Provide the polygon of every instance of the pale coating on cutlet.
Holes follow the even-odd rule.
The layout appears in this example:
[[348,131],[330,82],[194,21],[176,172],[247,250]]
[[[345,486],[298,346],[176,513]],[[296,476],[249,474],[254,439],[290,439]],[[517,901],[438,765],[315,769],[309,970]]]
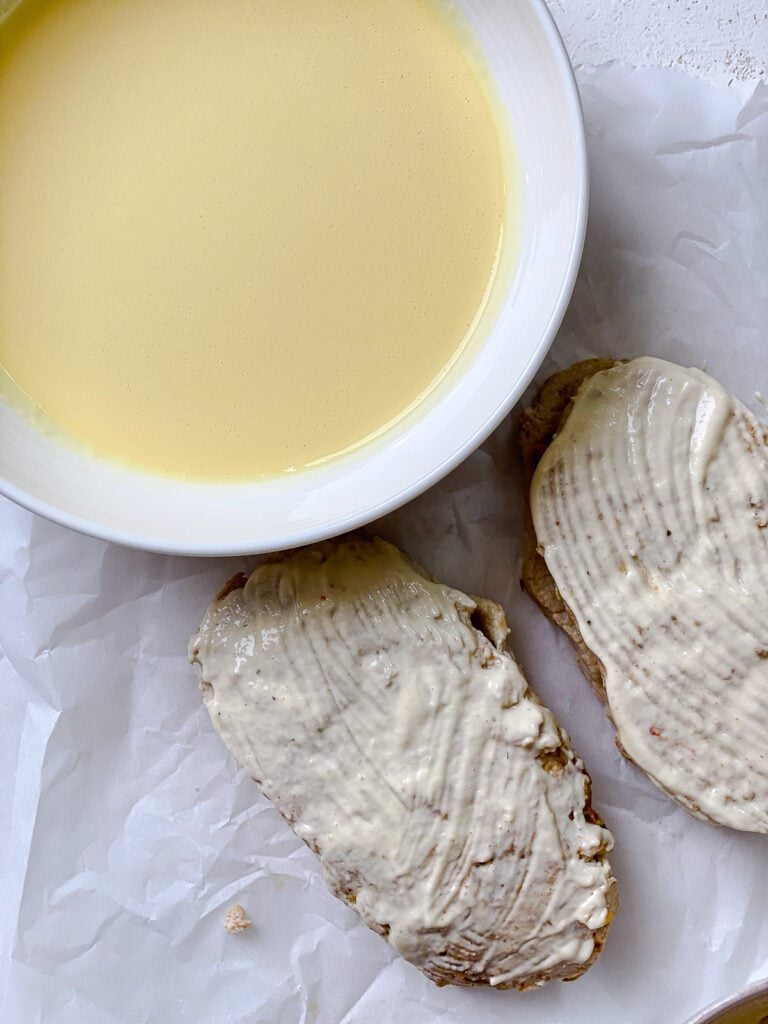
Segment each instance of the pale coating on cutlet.
[[556,436],[539,461],[531,485],[531,508],[537,543],[564,609],[564,627],[575,626],[575,638],[590,652],[599,675],[622,750],[663,789],[698,816],[745,831],[768,832],[768,639],[764,619],[768,601],[768,439],[765,428],[746,408],[706,374],[646,356],[590,376],[579,389]]
[[501,609],[429,579],[397,549],[384,541],[355,538],[298,551],[260,566],[244,587],[232,590],[211,605],[190,651],[202,668],[206,705],[223,740],[299,834],[319,854],[330,889],[354,904],[366,922],[436,982],[525,988],[582,973],[599,952],[616,902],[614,882],[605,855],[613,840],[589,805],[589,778],[551,713],[538,702],[503,643],[508,630]]

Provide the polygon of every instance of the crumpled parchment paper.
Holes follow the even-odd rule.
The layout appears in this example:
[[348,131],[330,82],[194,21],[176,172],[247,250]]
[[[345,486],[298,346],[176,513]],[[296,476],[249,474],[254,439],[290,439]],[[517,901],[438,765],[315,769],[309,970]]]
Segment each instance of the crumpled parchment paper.
[[[218,586],[248,560],[185,560],[125,550],[76,535],[3,502],[0,506],[1,591],[0,644],[0,864],[1,1018],[4,1024],[121,1024],[195,1022],[207,1024],[491,1024],[679,1024],[699,1007],[768,973],[768,838],[738,834],[693,820],[618,755],[604,711],[577,670],[568,644],[519,591],[522,496],[511,417],[488,443],[440,485],[378,527],[447,581],[503,602],[511,618],[512,642],[533,684],[566,726],[595,779],[595,802],[614,831],[622,906],[601,961],[580,981],[525,994],[434,988],[327,892],[315,861],[236,764],[211,729],[186,652],[187,641]],[[656,354],[707,368],[760,413],[754,393],[768,387],[768,86],[742,83],[718,90],[674,72],[605,67],[580,72],[591,151],[592,205],[586,254],[571,310],[541,375],[586,355]],[[238,937],[224,932],[225,910],[241,902],[254,926]]]

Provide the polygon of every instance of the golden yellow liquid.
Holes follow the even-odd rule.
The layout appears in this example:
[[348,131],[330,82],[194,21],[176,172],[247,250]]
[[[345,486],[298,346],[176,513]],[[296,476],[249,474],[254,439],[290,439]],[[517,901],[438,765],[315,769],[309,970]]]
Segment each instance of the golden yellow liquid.
[[504,177],[499,139],[487,99],[453,25],[427,0],[25,0],[0,29],[0,365],[53,423],[97,453],[165,474],[223,479],[271,474],[314,463],[361,443],[396,420],[437,381],[462,347],[488,292],[498,255],[504,211]]

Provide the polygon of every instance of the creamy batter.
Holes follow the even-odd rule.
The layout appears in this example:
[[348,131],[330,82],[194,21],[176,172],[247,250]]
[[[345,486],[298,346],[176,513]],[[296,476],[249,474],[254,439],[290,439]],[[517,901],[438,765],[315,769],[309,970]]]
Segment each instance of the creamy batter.
[[489,292],[501,240],[505,188],[501,149],[486,95],[456,26],[429,0],[25,0],[0,29],[0,363],[16,384],[61,429],[99,453],[157,472],[207,478],[248,477],[302,467],[354,447],[395,421],[429,391],[466,344]]
[[566,976],[593,956],[595,931],[609,922],[612,875],[603,853],[613,845],[607,830],[585,819],[587,776],[552,714],[535,699],[514,659],[502,650],[507,628],[502,616],[488,637],[471,625],[478,602],[457,591],[425,578],[392,544],[354,540],[317,546],[259,567],[247,583],[211,605],[190,650],[202,667],[206,703],[214,725],[236,757],[307,843],[320,853],[325,875],[333,890],[354,902],[365,921],[437,982],[462,974],[466,982],[529,986],[565,968]]
[[658,785],[698,815],[743,830],[768,833],[768,431],[748,410],[706,374],[652,358],[641,358],[595,375],[580,388],[563,427],[539,463],[532,485],[531,502],[536,534],[548,567],[587,644],[603,665],[608,704],[623,749]]

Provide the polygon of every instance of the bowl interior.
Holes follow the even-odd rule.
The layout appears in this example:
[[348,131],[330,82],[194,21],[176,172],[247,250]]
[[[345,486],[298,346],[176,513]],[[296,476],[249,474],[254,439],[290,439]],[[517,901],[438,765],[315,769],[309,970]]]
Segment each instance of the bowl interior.
[[[491,432],[526,387],[550,344],[570,296],[582,246],[587,194],[584,145],[579,104],[568,61],[542,0],[459,0],[458,7],[490,73],[499,121],[512,146],[512,176],[502,264],[486,313],[483,342],[465,356],[417,410],[377,441],[313,469],[275,478],[225,484],[189,483],[145,474],[87,456],[38,430],[0,402],[0,489],[19,503],[68,526],[121,543],[154,550],[194,554],[228,554],[274,550],[338,534],[377,517],[413,497],[451,469]],[[258,383],[253,384],[253,400],[258,402]]]

